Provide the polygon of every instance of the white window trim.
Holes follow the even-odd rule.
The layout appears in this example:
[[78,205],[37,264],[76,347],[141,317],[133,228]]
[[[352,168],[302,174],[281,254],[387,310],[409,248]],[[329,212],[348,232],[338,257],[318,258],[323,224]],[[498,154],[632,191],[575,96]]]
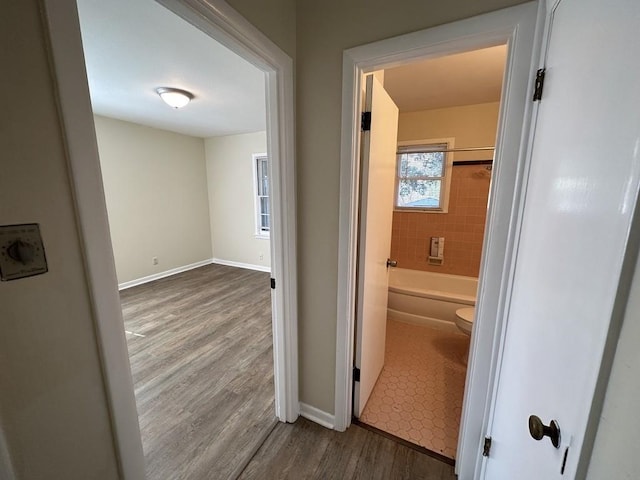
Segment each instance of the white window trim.
[[255,233],[254,235],[256,239],[263,239],[267,240],[270,239],[270,232],[265,232],[261,230],[260,213],[260,206],[258,193],[257,166],[257,161],[260,159],[266,158],[268,163],[268,157],[267,153],[254,153],[252,156],[252,172],[254,191],[253,189],[254,203],[254,223]]
[[[438,214],[448,213],[449,200],[450,196],[450,189],[454,156],[454,152],[445,152],[445,166],[442,186],[443,190],[441,194],[441,204],[440,208],[416,207],[403,207],[397,206],[397,199],[399,182],[397,158],[396,160],[394,198],[394,211],[401,212],[414,212]],[[398,142],[398,148],[409,146],[439,144],[447,144],[447,150],[451,150],[455,148],[455,137],[448,137],[444,138],[435,138],[416,140]]]

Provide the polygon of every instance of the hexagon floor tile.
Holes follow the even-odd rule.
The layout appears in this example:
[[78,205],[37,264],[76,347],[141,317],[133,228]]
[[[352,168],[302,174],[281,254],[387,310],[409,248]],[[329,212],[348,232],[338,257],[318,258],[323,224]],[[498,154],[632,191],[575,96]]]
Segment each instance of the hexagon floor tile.
[[469,347],[469,337],[462,334],[388,320],[386,341],[385,364],[361,417],[360,421],[455,460],[464,389],[466,366],[463,359]]

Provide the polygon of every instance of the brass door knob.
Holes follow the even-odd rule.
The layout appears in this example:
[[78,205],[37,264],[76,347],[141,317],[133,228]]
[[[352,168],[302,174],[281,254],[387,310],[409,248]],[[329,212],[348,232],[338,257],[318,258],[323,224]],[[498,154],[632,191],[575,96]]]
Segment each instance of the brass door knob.
[[555,448],[559,448],[560,442],[560,428],[558,422],[555,420],[551,420],[550,425],[546,426],[539,417],[535,415],[531,415],[529,418],[529,431],[532,437],[536,440],[540,440],[547,436],[550,438],[551,442]]

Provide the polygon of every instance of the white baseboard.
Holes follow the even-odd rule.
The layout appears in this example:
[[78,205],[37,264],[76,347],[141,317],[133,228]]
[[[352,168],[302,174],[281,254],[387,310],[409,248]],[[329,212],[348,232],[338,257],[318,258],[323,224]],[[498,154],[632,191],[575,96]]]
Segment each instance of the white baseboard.
[[231,261],[215,258],[211,259],[211,263],[216,264],[235,267],[242,268],[259,271],[267,272],[271,272],[271,268],[267,266],[256,265],[252,264],[248,264],[239,262]]
[[169,270],[122,283],[118,285],[119,290],[122,290],[170,276],[207,265],[215,262],[211,258],[191,264],[174,268]]
[[300,415],[303,417],[329,429],[335,429],[335,416],[310,405],[300,402]]

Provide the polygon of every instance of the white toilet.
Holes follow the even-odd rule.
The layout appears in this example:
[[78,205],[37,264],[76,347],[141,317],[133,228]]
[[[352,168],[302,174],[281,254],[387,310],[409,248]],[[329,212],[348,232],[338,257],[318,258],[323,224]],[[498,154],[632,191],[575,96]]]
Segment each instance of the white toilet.
[[456,310],[455,315],[455,321],[456,325],[461,331],[470,336],[472,330],[475,312],[475,307],[469,307],[467,308],[463,308]]
[[[455,322],[457,327],[464,333],[469,336],[471,335],[475,313],[475,307],[469,307],[467,308],[463,308],[456,310],[455,315]],[[464,355],[462,359],[463,364],[467,365],[469,352],[467,347],[465,351]]]

